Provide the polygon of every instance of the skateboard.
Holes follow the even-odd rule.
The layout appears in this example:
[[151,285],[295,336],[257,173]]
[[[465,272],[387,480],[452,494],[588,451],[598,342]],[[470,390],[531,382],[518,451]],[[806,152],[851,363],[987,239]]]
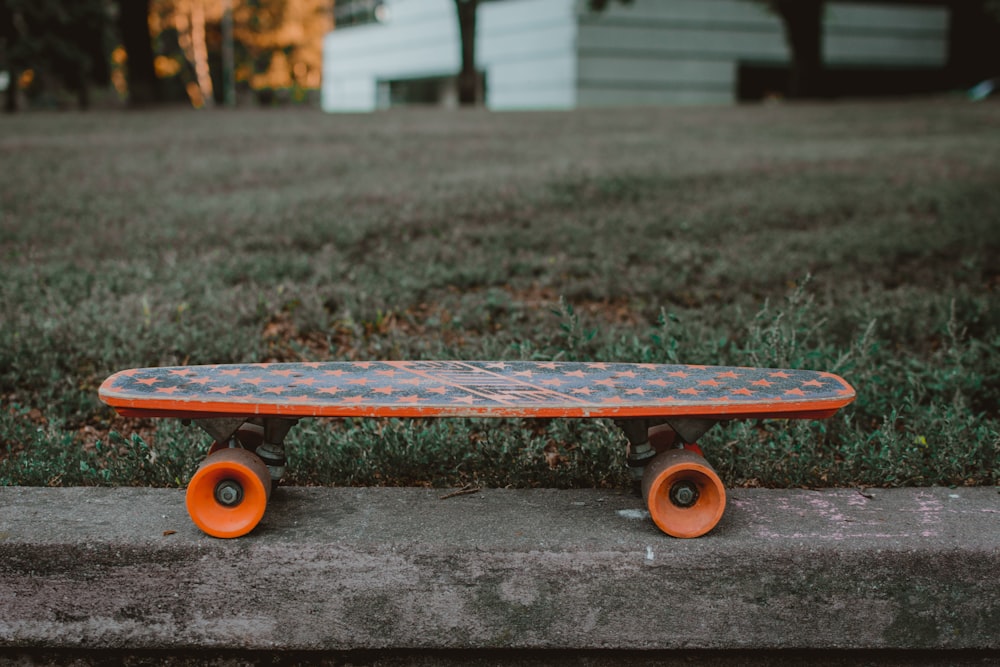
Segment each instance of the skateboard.
[[725,510],[725,486],[695,443],[716,424],[737,419],[824,419],[852,401],[856,392],[842,377],[829,373],[803,370],[683,365],[510,361],[375,361],[255,364],[142,368],[122,371],[109,377],[99,389],[100,398],[123,416],[143,418],[176,418],[197,424],[214,439],[207,456],[188,484],[185,504],[194,523],[209,536],[228,538],[248,534],[262,519],[271,490],[285,472],[285,436],[299,419],[314,417],[396,417],[609,418],[621,428],[627,441],[627,464],[656,526],[667,535],[685,538],[703,536],[715,527]]

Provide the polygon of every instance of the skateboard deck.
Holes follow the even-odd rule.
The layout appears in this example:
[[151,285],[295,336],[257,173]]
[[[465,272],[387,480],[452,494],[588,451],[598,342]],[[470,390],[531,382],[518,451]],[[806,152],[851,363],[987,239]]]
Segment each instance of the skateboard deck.
[[309,417],[415,417],[613,418],[628,439],[628,464],[656,527],[675,537],[698,537],[713,529],[722,516],[726,498],[723,483],[696,445],[696,440],[718,423],[734,419],[763,418],[825,419],[854,399],[854,389],[836,374],[801,370],[684,365],[510,361],[375,361],[197,366],[130,369],[110,376],[99,389],[101,399],[126,417],[175,417],[195,422],[216,440],[188,485],[185,502],[193,522],[207,534],[217,537],[238,537],[251,531],[261,521],[271,490],[280,480],[285,468],[284,437],[298,419]]
[[427,361],[383,361],[199,366],[132,369],[112,375],[99,389],[101,399],[124,415],[138,417],[224,417],[257,416],[316,417],[570,417],[711,416],[719,418],[780,417],[823,418],[852,401],[855,392],[842,378],[830,373],[800,370],[731,367],[616,363]]

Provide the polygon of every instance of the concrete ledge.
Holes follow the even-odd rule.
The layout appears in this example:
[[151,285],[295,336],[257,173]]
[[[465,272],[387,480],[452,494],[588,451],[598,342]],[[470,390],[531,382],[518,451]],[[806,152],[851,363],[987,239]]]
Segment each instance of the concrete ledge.
[[864,496],[856,490],[806,491],[731,490],[727,514],[713,534],[696,540],[673,540],[656,531],[630,495],[608,491],[493,490],[441,500],[442,491],[418,489],[280,489],[260,527],[248,537],[227,541],[204,537],[186,517],[181,490],[0,487],[0,646],[63,649],[326,651],[400,649],[1000,649],[1000,496],[995,488],[878,490]]

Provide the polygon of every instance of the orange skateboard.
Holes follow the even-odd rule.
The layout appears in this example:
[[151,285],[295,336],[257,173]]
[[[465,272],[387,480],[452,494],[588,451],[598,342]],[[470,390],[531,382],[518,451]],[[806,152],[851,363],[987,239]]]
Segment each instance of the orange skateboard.
[[656,526],[674,537],[698,537],[710,531],[722,517],[726,499],[725,486],[694,443],[715,424],[735,419],[786,418],[823,419],[854,400],[854,389],[836,374],[801,370],[619,363],[424,361],[383,361],[199,366],[130,369],[109,377],[99,389],[101,399],[126,417],[170,417],[193,421],[215,439],[208,455],[188,484],[185,504],[196,526],[214,537],[238,537],[251,531],[263,516],[272,487],[279,482],[285,468],[284,437],[298,419],[310,417],[411,417],[611,418],[622,428],[628,441],[628,463]]

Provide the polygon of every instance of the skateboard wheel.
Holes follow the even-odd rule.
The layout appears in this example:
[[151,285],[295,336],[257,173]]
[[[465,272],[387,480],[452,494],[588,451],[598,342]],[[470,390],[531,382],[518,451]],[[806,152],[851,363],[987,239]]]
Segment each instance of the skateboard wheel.
[[674,537],[691,538],[702,536],[714,528],[721,518],[725,508],[726,496],[725,489],[719,477],[704,458],[687,449],[671,449],[657,455],[646,468],[642,481],[642,494],[654,523],[665,533]]
[[246,450],[238,448],[225,448],[210,454],[195,473],[188,485],[186,495],[186,505],[193,522],[204,532],[212,537],[227,538],[238,537],[249,533],[259,522],[263,516],[270,493],[270,475],[267,468],[258,456]]

